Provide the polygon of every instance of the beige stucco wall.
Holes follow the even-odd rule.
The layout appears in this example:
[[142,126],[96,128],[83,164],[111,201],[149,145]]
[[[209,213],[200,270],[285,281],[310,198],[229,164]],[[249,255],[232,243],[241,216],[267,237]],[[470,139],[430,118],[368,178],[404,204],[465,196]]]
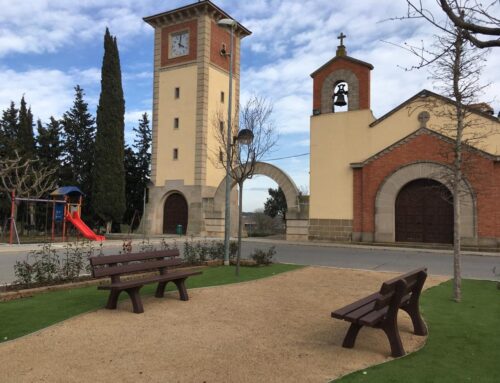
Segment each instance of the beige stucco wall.
[[[219,126],[219,119],[222,118],[227,126],[227,111],[229,99],[229,87],[228,89],[229,78],[228,74],[212,65],[209,69],[208,104],[208,115],[207,154],[206,185],[211,186],[218,187],[225,175],[225,169],[217,164],[219,154],[220,143],[217,137]],[[237,104],[236,99],[236,91],[237,80],[233,78],[233,98],[232,102],[233,118],[235,108]],[[224,103],[221,103],[220,96],[221,92],[224,92]]]
[[[189,65],[160,71],[159,78],[158,124],[157,139],[157,167],[155,185],[160,186],[167,180],[183,179],[185,185],[194,185],[194,159],[196,112],[196,103],[192,101],[197,99],[197,65]],[[173,148],[178,148],[179,156],[178,160],[173,159]],[[179,118],[179,128],[174,130],[174,121],[175,117]],[[175,87],[180,87],[180,97],[175,99]]]
[[[396,127],[408,124],[419,127],[418,116],[422,111],[427,111],[431,115],[426,127],[454,139],[456,131],[456,124],[451,119],[455,112],[454,106],[443,102],[432,97],[428,97],[420,101],[415,101],[397,111],[386,119],[375,125],[373,129],[381,127],[384,129],[390,126]],[[471,145],[494,155],[500,154],[500,123],[475,113],[467,113],[464,132],[464,140]]]
[[[368,125],[375,120],[370,110],[361,110],[349,112],[329,113],[311,117],[310,128],[310,219],[353,219],[353,184],[351,163],[361,162],[415,131],[419,128],[418,114],[425,109],[431,114],[427,127],[445,134],[441,127],[451,123],[438,108],[430,109],[428,105],[421,105],[415,103],[397,111],[372,127]],[[500,124],[473,114],[475,121],[474,127],[470,130],[494,132],[477,144],[480,148],[494,154],[499,154],[500,146]]]

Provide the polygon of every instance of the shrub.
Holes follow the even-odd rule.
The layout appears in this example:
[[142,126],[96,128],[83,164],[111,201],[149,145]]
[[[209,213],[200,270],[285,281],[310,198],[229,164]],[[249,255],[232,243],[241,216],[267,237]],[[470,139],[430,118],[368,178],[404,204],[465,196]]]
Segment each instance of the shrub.
[[[184,247],[183,254],[185,262],[192,265],[203,263],[210,259],[213,260],[224,260],[224,241],[198,241],[196,242],[191,239],[186,238],[184,242]],[[236,256],[238,246],[236,241],[230,242],[229,255],[230,259],[234,259]]]
[[[90,268],[88,258],[96,254],[96,249],[92,242],[77,242],[69,243],[64,246],[62,254],[58,254],[51,243],[45,243],[41,245],[39,249],[35,250],[29,252],[25,260],[16,262],[14,266],[14,273],[17,279],[14,283],[29,286],[34,283],[43,285],[55,282],[72,281],[78,278],[85,271],[89,272]],[[98,252],[102,256],[102,243]]]
[[257,265],[268,265],[272,263],[273,258],[276,253],[275,246],[271,246],[267,251],[258,249],[254,249],[254,251],[251,255],[251,258],[255,261]]

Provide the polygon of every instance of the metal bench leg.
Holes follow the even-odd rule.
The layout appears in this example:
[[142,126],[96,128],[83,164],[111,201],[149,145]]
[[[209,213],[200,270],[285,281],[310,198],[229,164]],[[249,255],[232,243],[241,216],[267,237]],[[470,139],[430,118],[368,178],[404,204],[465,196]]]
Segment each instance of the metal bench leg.
[[132,288],[124,290],[129,294],[127,295],[129,295],[133,305],[133,312],[136,313],[143,313],[144,311],[141,299],[139,292],[142,286]]
[[359,332],[360,328],[363,326],[355,323],[352,323],[349,328],[343,342],[342,347],[346,348],[350,348],[354,347],[355,341]]
[[160,298],[164,297],[164,294],[166,286],[168,282],[159,282],[157,286],[156,292],[155,293],[155,297]]
[[392,325],[387,325],[382,328],[388,338],[390,344],[391,350],[391,356],[396,357],[400,357],[405,355],[405,353],[399,333],[397,325],[397,322]]
[[185,301],[186,301],[189,299],[186,287],[185,286],[185,278],[182,279],[174,280],[174,282],[176,285],[179,292],[180,300]]
[[401,308],[406,312],[407,312],[411,319],[414,328],[414,332],[417,336],[418,335],[424,336],[428,334],[428,331],[426,325],[421,316],[418,305],[413,305],[411,304]]
[[116,309],[117,307],[118,298],[121,292],[121,290],[117,290],[111,289],[110,292],[107,303],[105,307],[107,309]]

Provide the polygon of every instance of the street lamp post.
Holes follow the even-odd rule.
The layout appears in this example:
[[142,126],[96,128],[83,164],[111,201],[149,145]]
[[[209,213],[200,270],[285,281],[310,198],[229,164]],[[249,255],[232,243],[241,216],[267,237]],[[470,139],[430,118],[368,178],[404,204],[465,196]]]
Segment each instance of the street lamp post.
[[224,244],[224,265],[229,265],[229,253],[230,231],[230,204],[231,182],[231,175],[230,171],[232,166],[231,162],[232,138],[232,88],[233,66],[233,43],[234,29],[237,23],[234,19],[225,18],[218,21],[218,26],[225,26],[230,28],[230,48],[229,52],[221,51],[222,55],[229,57],[230,61],[229,66],[229,84],[227,128],[226,162],[226,183],[225,206],[225,221]]

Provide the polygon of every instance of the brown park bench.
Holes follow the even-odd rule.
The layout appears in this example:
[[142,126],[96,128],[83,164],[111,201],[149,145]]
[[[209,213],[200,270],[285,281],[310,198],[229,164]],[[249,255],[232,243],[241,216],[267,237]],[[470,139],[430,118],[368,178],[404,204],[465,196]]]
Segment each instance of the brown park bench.
[[427,276],[427,268],[419,268],[403,275],[384,282],[379,291],[331,313],[332,318],[342,319],[351,323],[343,342],[342,346],[346,348],[352,348],[360,329],[364,326],[383,329],[390,342],[392,357],[398,357],[406,355],[400,337],[397,322],[398,309],[401,309],[408,313],[413,323],[415,335],[427,335],[427,328],[420,314],[419,307],[419,300],[422,288]]
[[[190,276],[202,274],[200,271],[170,270],[168,269],[182,264],[182,259],[178,258],[179,254],[178,250],[153,251],[152,252],[123,254],[119,255],[90,257],[90,261],[92,276],[94,278],[111,277],[111,284],[98,286],[99,290],[111,290],[106,307],[108,309],[116,309],[119,295],[122,291],[126,291],[132,301],[134,313],[143,313],[144,311],[139,291],[145,284],[154,283],[158,283],[155,296],[159,298],[163,297],[166,286],[168,282],[174,282],[177,287],[181,300],[185,301],[189,300],[185,284],[185,280]],[[136,279],[121,281],[121,276],[136,273],[152,272],[157,270],[158,274],[152,275],[140,276]]]

